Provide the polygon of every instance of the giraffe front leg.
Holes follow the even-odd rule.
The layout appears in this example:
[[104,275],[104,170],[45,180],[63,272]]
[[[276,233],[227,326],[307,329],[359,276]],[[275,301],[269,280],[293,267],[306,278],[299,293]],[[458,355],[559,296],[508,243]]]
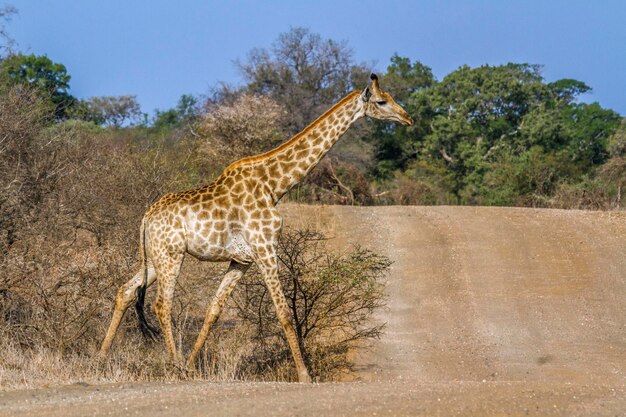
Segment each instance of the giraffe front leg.
[[204,323],[192,350],[187,362],[187,368],[193,367],[198,354],[203,346],[214,323],[220,315],[221,311],[229,296],[239,280],[250,266],[247,264],[242,264],[232,260],[228,269],[207,311]]
[[278,319],[282,326],[289,344],[296,367],[298,375],[299,382],[304,383],[310,383],[311,379],[303,359],[299,341],[293,325],[292,315],[281,287],[278,275],[278,262],[275,250],[265,251],[267,255],[256,260],[256,262],[262,274],[275,306]]
[[[106,357],[111,346],[122,319],[125,313],[128,308],[136,298],[136,289],[142,284],[144,271],[142,269],[130,280],[121,286],[117,292],[112,319],[106,335],[102,343],[99,354],[102,359]],[[156,280],[156,273],[154,268],[148,266],[147,286],[149,286]]]

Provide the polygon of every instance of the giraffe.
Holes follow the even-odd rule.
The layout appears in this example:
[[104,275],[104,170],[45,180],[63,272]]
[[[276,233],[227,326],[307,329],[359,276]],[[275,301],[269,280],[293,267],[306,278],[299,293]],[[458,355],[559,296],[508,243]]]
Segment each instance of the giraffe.
[[289,344],[300,382],[310,382],[290,313],[278,278],[277,244],[283,221],[275,207],[281,198],[313,169],[349,127],[357,120],[364,116],[410,125],[414,122],[399,104],[387,93],[380,89],[377,76],[371,73],[371,84],[363,90],[350,93],[338,102],[301,132],[271,151],[239,160],[229,165],[214,182],[204,187],[163,196],[147,210],[141,222],[140,235],[141,270],[118,290],[111,322],[100,350],[100,357],[106,357],[124,313],[135,299],[139,319],[144,329],[150,330],[143,314],[143,305],[146,288],[157,280],[157,295],[154,307],[164,338],[166,348],[172,360],[180,363],[182,359],[176,348],[172,332],[171,313],[175,285],[183,259],[188,254],[205,261],[230,261],[229,266],[208,308],[203,325],[187,361],[187,367],[192,367],[212,327],[234,287],[252,263],[257,265],[273,300],[278,318]]

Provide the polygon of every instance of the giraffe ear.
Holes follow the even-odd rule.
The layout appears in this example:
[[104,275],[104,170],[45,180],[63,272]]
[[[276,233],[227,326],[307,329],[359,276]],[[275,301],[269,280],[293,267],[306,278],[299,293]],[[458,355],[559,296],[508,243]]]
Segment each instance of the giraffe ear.
[[367,87],[363,92],[361,96],[364,102],[368,102],[372,94],[369,87]]

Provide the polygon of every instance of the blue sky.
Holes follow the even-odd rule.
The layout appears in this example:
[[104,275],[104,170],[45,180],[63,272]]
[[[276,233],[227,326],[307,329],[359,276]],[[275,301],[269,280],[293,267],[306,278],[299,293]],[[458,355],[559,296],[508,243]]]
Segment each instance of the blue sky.
[[243,59],[253,47],[269,47],[279,34],[297,26],[306,27],[326,38],[347,41],[357,61],[373,64],[373,69],[384,70],[394,52],[431,67],[438,80],[461,65],[501,64],[511,62],[542,64],[544,77],[549,81],[564,78],[574,78],[585,82],[594,89],[582,99],[587,102],[598,101],[601,105],[626,115],[626,0],[545,0],[507,1],[503,0],[447,1],[371,0],[347,1],[254,1],[70,0],[58,1],[0,0],[0,4],[13,4],[20,12],[7,27],[23,52],[48,55],[53,61],[63,63],[72,77],[71,93],[80,98],[95,96],[132,94],[137,96],[145,112],[173,107],[182,94],[204,94],[221,80],[235,85],[242,80],[232,61]]

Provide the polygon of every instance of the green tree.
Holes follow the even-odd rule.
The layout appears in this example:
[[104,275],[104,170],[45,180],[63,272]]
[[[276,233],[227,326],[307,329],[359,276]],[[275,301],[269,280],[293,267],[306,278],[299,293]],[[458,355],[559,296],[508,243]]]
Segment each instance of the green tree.
[[[517,64],[472,68],[464,66],[446,76],[441,82],[429,81],[428,77],[417,77],[409,72],[410,61],[395,57],[388,72],[399,86],[408,79],[426,80],[410,94],[407,108],[417,123],[409,129],[376,130],[378,174],[385,176],[398,169],[408,172],[411,178],[424,184],[435,184],[430,175],[443,175],[451,193],[463,204],[545,204],[562,181],[577,181],[592,174],[592,169],[607,160],[609,138],[620,122],[619,115],[598,105],[577,103],[578,96],[591,88],[581,81],[567,79],[546,84],[537,65]],[[420,66],[417,74],[428,75]]]
[[573,104],[564,109],[564,114],[567,120],[567,124],[571,134],[571,138],[568,144],[569,153],[573,161],[579,162],[585,168],[589,168],[603,163],[609,158],[609,138],[618,126],[621,120],[620,116],[612,110],[604,109],[597,103],[587,104],[583,103],[577,104]]
[[58,120],[67,118],[68,111],[77,101],[73,96],[69,94],[69,83],[71,78],[63,64],[55,63],[45,56],[15,54],[9,56],[0,62],[0,80],[7,85],[24,84],[34,87],[49,98],[56,108],[55,115]]
[[523,64],[510,64],[501,66],[483,66],[478,68],[462,67],[447,76],[431,88],[414,94],[413,111],[429,119],[429,125],[420,144],[420,157],[445,161],[449,171],[454,174],[455,180],[454,193],[465,203],[478,203],[483,184],[482,179],[489,166],[490,159],[507,147],[514,146],[522,119],[532,109],[540,105],[543,97],[549,97],[549,91],[542,82],[538,66]]
[[194,96],[185,94],[181,96],[175,108],[163,111],[156,110],[153,126],[157,130],[171,128],[176,128],[189,123],[192,123],[198,119],[200,112],[197,99]]
[[[376,176],[381,177],[389,177],[393,171],[400,169],[406,169],[409,162],[417,157],[417,153],[415,137],[423,136],[428,128],[428,118],[419,117],[415,119],[416,124],[410,128],[399,125],[376,121],[372,121],[373,129],[368,139],[374,146],[375,157],[378,162],[375,168]],[[416,60],[413,64],[409,58],[401,57],[396,54],[392,57],[386,73],[381,78],[381,86],[391,94],[398,103],[406,107],[408,106],[412,95],[430,87],[436,82],[431,69]]]
[[385,90],[390,93],[399,104],[406,104],[412,94],[424,89],[432,86],[436,81],[432,73],[431,68],[418,61],[413,62],[408,58],[395,54],[390,58],[391,63],[387,68],[387,73],[382,75],[381,84],[384,85]]
[[558,102],[562,102],[569,103],[573,102],[576,97],[587,92],[591,91],[591,88],[583,82],[577,80],[571,79],[562,79],[548,84],[548,86],[554,95]]

